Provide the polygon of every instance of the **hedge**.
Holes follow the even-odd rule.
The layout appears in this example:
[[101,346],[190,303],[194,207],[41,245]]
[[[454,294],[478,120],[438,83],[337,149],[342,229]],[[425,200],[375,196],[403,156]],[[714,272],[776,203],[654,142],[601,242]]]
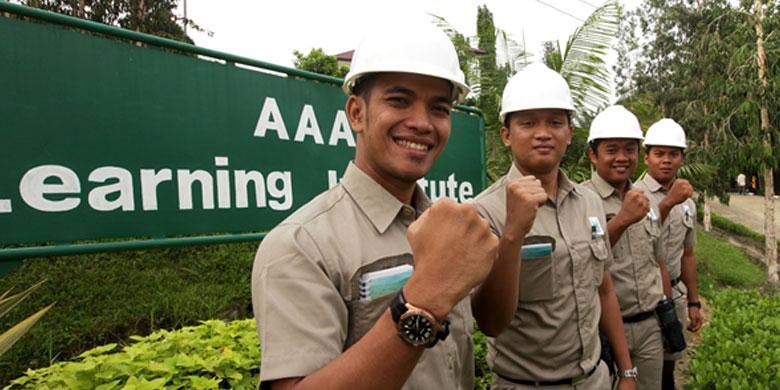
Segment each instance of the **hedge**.
[[693,357],[689,370],[688,389],[780,389],[780,320],[780,294],[763,294],[756,291],[744,291],[731,288],[711,293],[710,303],[714,308],[714,314],[709,325],[702,330],[703,344],[692,351]]

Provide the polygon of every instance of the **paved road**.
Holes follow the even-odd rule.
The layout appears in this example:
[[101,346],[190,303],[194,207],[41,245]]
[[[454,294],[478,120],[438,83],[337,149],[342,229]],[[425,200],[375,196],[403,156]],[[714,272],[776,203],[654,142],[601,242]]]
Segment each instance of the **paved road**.
[[[733,221],[744,225],[757,232],[764,233],[764,196],[738,195],[732,194],[730,198],[730,202],[728,206],[721,204],[717,199],[712,203],[712,211]],[[775,198],[775,218],[776,232],[780,232],[780,199]]]

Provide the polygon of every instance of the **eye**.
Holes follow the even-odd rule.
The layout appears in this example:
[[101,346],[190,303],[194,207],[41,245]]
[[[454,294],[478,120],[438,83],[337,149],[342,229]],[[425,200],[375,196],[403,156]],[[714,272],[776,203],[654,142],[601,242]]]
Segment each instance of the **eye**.
[[434,112],[448,116],[451,114],[452,107],[448,105],[442,104],[438,104],[440,105],[434,105],[432,109]]
[[408,105],[408,100],[406,97],[399,95],[391,95],[387,97],[386,96],[386,101],[392,105],[397,106],[404,106]]

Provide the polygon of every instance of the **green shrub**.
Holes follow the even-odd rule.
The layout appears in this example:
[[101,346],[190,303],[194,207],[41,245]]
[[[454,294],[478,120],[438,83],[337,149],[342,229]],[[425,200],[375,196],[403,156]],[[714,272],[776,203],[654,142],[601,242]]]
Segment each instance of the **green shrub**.
[[475,328],[473,336],[475,359],[475,381],[474,386],[475,390],[488,390],[492,381],[492,373],[486,362],[487,352],[487,337],[483,333],[476,329]]
[[689,370],[688,389],[780,389],[780,310],[780,295],[766,295],[753,291],[742,291],[734,289],[726,289],[712,292],[710,302],[715,311],[709,326],[702,330],[703,344],[692,351],[693,357]]
[[175,331],[159,331],[145,337],[132,336],[134,343],[116,352],[117,344],[110,344],[81,353],[77,361],[57,363],[49,367],[36,370],[28,370],[25,375],[13,381],[4,389],[57,389],[61,388],[94,389],[208,389],[218,388],[247,389],[256,389],[259,374],[260,350],[254,319],[226,322],[218,320],[205,321],[202,325],[183,328]]
[[753,288],[762,285],[766,280],[766,276],[762,268],[757,265],[740,249],[700,229],[697,229],[697,243],[695,249],[695,255],[698,267],[698,285],[703,294],[707,296],[714,289],[726,286],[742,288]]
[[126,342],[131,334],[146,335],[157,329],[174,329],[196,324],[202,319],[215,318],[229,319],[246,318],[252,314],[247,311],[250,300],[250,274],[257,243],[244,243],[113,253],[33,259],[26,260],[20,268],[0,279],[0,290],[26,287],[42,279],[49,279],[47,283],[21,304],[10,315],[0,319],[0,329],[5,329],[22,320],[24,315],[52,302],[58,302],[15,346],[0,358],[0,386],[23,373],[26,369],[48,366],[57,361],[69,359],[90,348],[105,344]]

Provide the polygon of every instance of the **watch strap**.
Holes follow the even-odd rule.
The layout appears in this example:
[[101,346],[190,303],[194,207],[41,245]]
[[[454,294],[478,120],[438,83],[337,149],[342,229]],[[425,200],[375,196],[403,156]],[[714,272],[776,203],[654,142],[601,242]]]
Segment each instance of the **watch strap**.
[[[401,289],[391,302],[390,307],[391,315],[394,322],[398,325],[401,318],[401,316],[409,310],[408,302],[407,302],[402,289]],[[435,345],[439,341],[445,340],[450,335],[450,322],[447,318],[440,322],[435,319],[435,317],[426,310],[416,307],[416,309],[424,311],[435,321],[433,324],[437,331],[436,336],[432,343],[426,346],[429,348]]]
[[701,302],[697,301],[691,301],[687,303],[688,308],[690,308],[695,307],[701,309],[702,305],[701,306]]
[[638,374],[637,366],[627,370],[620,370],[617,372],[619,377],[622,378],[637,378]]

